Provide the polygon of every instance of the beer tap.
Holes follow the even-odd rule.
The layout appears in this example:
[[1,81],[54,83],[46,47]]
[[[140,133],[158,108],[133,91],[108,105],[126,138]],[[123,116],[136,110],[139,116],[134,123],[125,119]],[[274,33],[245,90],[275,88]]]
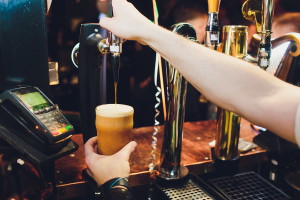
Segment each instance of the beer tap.
[[218,17],[220,2],[222,0],[208,0],[208,11],[209,9],[208,15],[208,19],[206,27],[205,37],[204,38],[204,45],[211,49],[217,50],[220,40],[220,30],[219,17]]
[[[101,41],[98,43],[98,47],[99,51],[103,54],[107,54],[109,53],[111,54],[112,62],[113,78],[114,82],[115,94],[115,103],[117,103],[117,95],[116,97],[117,91],[117,87],[119,79],[119,75],[120,65],[121,62],[120,59],[122,51],[122,39],[116,36],[111,32],[109,32],[108,35],[107,42],[105,39]],[[112,17],[113,15],[112,1],[110,0],[110,6],[109,17]]]
[[[185,79],[170,63],[166,62],[167,68],[167,114],[165,122],[164,131],[164,137],[162,146],[161,157],[161,164],[159,170],[159,178],[166,180],[180,180],[187,176],[189,170],[185,167],[180,165],[181,157],[182,141],[183,133],[183,129],[185,110],[186,93],[187,87],[187,82]],[[184,23],[180,23],[172,26],[173,33],[181,35],[195,42],[196,42],[196,33],[194,29],[190,24]]]
[[261,38],[259,46],[257,60],[259,68],[260,67],[265,70],[269,67],[270,63],[271,51],[272,47],[271,40],[271,35],[272,31],[271,31],[273,15],[274,13],[274,0],[248,0],[243,3],[242,10],[243,16],[247,19],[256,23],[257,34],[259,34]]

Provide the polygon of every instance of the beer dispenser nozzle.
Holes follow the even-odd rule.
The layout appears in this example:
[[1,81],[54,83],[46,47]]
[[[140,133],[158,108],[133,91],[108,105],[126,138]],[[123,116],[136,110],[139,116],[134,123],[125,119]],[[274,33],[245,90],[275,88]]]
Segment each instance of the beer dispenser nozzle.
[[118,83],[119,79],[120,61],[120,56],[122,52],[122,43],[120,38],[115,36],[114,34],[110,33],[109,34],[110,48],[110,52],[112,55],[112,59],[113,75],[114,83]]
[[[113,75],[114,83],[117,84],[119,80],[120,59],[120,56],[122,52],[122,39],[114,35],[114,34],[110,32],[109,31],[107,40],[103,40],[98,43],[98,47],[99,51],[103,54],[107,54],[111,53],[112,57],[112,61]],[[109,14],[111,18],[113,16],[112,1],[110,0],[110,9]]]
[[[113,78],[114,82],[115,98],[115,103],[117,103],[117,89],[119,78],[120,62],[120,56],[122,52],[122,39],[114,35],[114,34],[110,32],[109,31],[107,40],[105,40],[105,39],[99,42],[97,46],[98,46],[99,51],[103,54],[107,54],[111,53],[112,62]],[[110,0],[110,7],[109,16],[111,17],[113,16],[112,1]]]
[[265,70],[269,67],[270,63],[271,51],[272,47],[271,40],[271,35],[272,31],[271,31],[273,15],[274,15],[274,0],[248,0],[246,1],[245,1],[242,7],[242,11],[243,15],[247,20],[254,21],[256,24],[257,34],[259,34],[261,38],[259,46],[258,54],[257,58],[258,66]]

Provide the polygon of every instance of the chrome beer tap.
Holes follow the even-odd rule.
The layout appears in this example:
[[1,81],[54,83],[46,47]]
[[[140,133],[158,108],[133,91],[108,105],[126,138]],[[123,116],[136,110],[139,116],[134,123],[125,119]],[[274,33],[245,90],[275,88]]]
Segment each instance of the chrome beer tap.
[[[164,137],[162,146],[161,157],[161,164],[159,170],[159,177],[166,180],[176,180],[180,179],[184,177],[188,174],[188,169],[185,167],[180,165],[181,159],[182,142],[183,132],[183,127],[185,111],[186,92],[187,88],[187,82],[183,76],[174,68],[170,64],[166,62],[167,66],[167,115],[164,128]],[[196,33],[194,29],[190,24],[184,23],[180,23],[172,26],[171,28],[174,33],[181,35],[188,38],[193,41],[196,41]]]
[[[119,73],[121,61],[120,60],[121,55],[122,51],[122,39],[116,36],[111,32],[108,32],[108,38],[103,40],[98,43],[98,47],[99,51],[103,54],[111,54],[112,62],[113,78],[114,82],[115,96],[115,103],[117,103],[117,87],[119,80]],[[112,1],[110,0],[110,6],[109,17],[111,17],[113,16],[113,12]]]
[[[238,168],[239,157],[240,157],[238,149],[240,126],[241,117],[234,113],[223,109],[219,107],[217,117],[217,123],[216,142],[214,150],[214,162],[216,169],[223,173],[235,173]],[[241,59],[246,55],[247,51],[247,39],[248,37],[247,26],[238,26],[224,26],[222,33],[222,39],[223,41],[220,45],[219,49],[222,53]]]
[[206,46],[211,49],[217,50],[220,40],[220,30],[219,15],[218,17],[220,2],[222,0],[208,0],[208,20],[207,22],[204,40],[205,47]]
[[257,62],[258,66],[265,70],[269,67],[270,63],[271,51],[272,47],[271,40],[271,34],[272,22],[274,11],[274,0],[248,0],[243,3],[242,10],[243,16],[247,19],[256,23],[256,26],[257,34],[259,34],[261,38],[259,46],[257,58]]

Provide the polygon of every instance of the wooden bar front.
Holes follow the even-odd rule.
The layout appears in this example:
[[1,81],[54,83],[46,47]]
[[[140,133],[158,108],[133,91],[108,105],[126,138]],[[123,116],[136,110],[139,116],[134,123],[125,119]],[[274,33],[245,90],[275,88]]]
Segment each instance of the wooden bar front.
[[[216,126],[216,122],[212,120],[208,121],[194,122],[185,122],[184,127],[182,154],[181,160],[182,164],[188,167],[190,172],[197,174],[201,174],[206,173],[212,170],[212,166],[211,149],[208,143],[215,139]],[[81,192],[84,192],[83,186],[85,182],[82,178],[81,172],[86,168],[84,159],[82,135],[75,135],[71,138],[80,146],[77,152],[71,154],[56,161],[56,171],[58,192],[60,196],[60,199],[69,198],[71,194],[75,194],[81,187]],[[132,154],[130,159],[131,169],[131,174],[129,180],[132,186],[149,184],[150,180],[148,171],[150,159],[152,136],[154,131],[153,127],[143,127],[139,128],[133,129],[132,134],[132,139],[138,143],[136,150]],[[240,166],[244,166],[261,162],[267,160],[266,152],[262,148],[258,147],[254,150],[241,155]],[[256,133],[250,126],[250,123],[245,120],[242,120],[240,132],[240,137],[248,141],[252,141]],[[163,136],[163,126],[159,126],[159,132],[157,135],[158,142],[157,147],[157,164],[159,164],[159,157]]]

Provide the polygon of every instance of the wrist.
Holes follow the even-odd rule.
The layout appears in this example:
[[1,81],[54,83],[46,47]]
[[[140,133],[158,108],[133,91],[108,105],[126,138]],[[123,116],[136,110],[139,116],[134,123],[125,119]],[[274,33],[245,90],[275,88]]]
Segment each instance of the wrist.
[[128,179],[124,177],[116,177],[118,178],[114,178],[107,181],[102,185],[100,187],[101,190],[104,195],[108,193],[109,193],[109,191],[117,187],[122,187],[126,189],[126,190],[130,190],[130,186],[128,182]]

